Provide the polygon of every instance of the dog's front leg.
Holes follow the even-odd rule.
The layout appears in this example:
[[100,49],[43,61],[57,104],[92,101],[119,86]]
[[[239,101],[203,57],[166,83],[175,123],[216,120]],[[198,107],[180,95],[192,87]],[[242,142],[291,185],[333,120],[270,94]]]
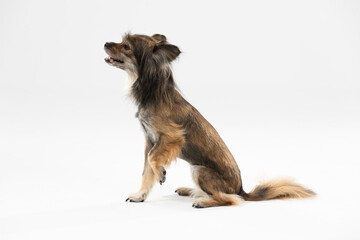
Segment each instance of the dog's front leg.
[[145,149],[145,159],[144,168],[142,176],[142,184],[140,190],[136,193],[130,195],[126,200],[126,201],[135,202],[144,202],[150,192],[155,182],[156,178],[154,173],[149,163],[148,158],[149,153],[153,146],[151,144],[147,139]]
[[171,162],[177,158],[182,148],[184,143],[184,139],[182,135],[180,136],[170,136],[165,134],[161,134],[158,139],[158,140],[154,146],[150,151],[148,155],[148,160],[156,179],[161,184],[165,182],[166,178],[166,172],[165,168],[169,166]]

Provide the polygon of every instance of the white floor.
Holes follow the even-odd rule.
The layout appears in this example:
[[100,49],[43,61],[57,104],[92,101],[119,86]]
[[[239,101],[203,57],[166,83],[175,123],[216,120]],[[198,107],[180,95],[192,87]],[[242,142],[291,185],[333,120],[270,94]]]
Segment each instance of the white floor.
[[[134,118],[134,126],[113,126],[114,135],[110,134],[112,126],[103,127],[95,125],[85,127],[67,126],[71,134],[64,129],[51,130],[46,126],[35,126],[36,134],[32,134],[23,129],[4,133],[9,142],[3,142],[1,169],[0,197],[0,239],[97,239],[148,238],[169,237],[176,240],[188,236],[214,239],[218,237],[241,237],[252,239],[359,239],[360,234],[357,228],[359,221],[358,190],[357,185],[360,179],[357,160],[360,154],[353,144],[359,144],[358,132],[353,132],[345,126],[340,129],[328,129],[324,132],[314,131],[302,132],[292,129],[279,128],[275,130],[257,129],[248,126],[248,130],[241,126],[230,128],[226,127],[220,131],[237,159],[242,173],[245,190],[249,191],[259,180],[279,176],[290,176],[319,193],[315,199],[259,202],[244,202],[241,206],[206,209],[193,209],[191,198],[177,196],[173,191],[180,186],[192,186],[188,164],[181,160],[171,166],[168,172],[167,182],[163,186],[157,185],[145,203],[133,203],[125,202],[128,193],[136,191],[140,183],[142,167],[142,134]],[[120,128],[134,128],[120,135]],[[241,135],[235,133],[243,131]]]

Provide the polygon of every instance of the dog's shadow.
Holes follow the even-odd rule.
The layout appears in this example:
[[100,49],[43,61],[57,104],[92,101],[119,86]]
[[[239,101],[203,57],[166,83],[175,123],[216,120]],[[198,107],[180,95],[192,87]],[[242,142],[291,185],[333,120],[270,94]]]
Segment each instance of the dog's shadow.
[[191,197],[184,196],[180,196],[177,194],[171,194],[163,196],[155,199],[148,199],[147,202],[150,203],[151,201],[151,204],[164,207],[165,206],[169,208],[175,209],[186,208],[192,209],[191,206],[195,199]]

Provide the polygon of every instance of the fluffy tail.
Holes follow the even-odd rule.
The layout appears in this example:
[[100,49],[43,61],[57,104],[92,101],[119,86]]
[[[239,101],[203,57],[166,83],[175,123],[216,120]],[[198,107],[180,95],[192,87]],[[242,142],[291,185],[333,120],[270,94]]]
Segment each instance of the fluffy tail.
[[277,179],[271,180],[263,183],[257,186],[249,193],[247,193],[242,190],[239,195],[241,195],[245,200],[250,201],[257,201],[277,199],[286,199],[295,198],[299,199],[304,198],[315,197],[316,193],[309,189],[289,179]]

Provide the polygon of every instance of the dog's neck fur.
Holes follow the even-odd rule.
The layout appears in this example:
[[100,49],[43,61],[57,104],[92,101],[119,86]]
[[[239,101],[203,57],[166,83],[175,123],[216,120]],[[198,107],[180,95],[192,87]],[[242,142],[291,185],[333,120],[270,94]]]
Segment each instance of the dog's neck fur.
[[144,107],[150,105],[158,106],[164,104],[171,106],[174,102],[174,98],[176,86],[173,77],[171,69],[169,64],[161,66],[152,66],[151,69],[144,69],[138,74],[128,74],[130,79],[131,89],[131,94],[138,106]]
[[138,74],[136,72],[130,71],[126,71],[128,76],[127,85],[126,83],[125,90],[131,95],[132,93],[132,89],[133,85],[138,78]]

